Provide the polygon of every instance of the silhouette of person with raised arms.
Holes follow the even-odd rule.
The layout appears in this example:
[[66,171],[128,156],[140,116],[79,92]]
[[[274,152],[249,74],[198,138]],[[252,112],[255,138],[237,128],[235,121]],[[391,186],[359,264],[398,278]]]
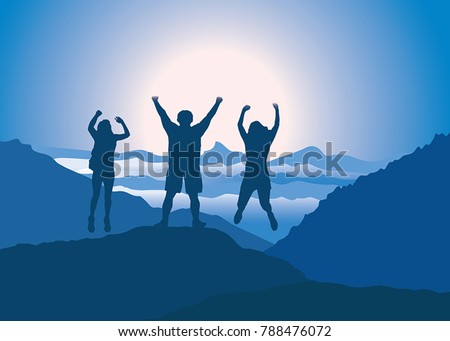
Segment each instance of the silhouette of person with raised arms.
[[252,122],[249,127],[248,132],[246,132],[243,124],[245,113],[251,108],[247,104],[242,110],[238,123],[238,130],[244,142],[246,151],[246,163],[245,167],[244,178],[241,185],[238,202],[238,209],[234,217],[234,223],[237,224],[242,220],[242,214],[250,199],[254,191],[257,190],[260,204],[267,214],[270,221],[271,227],[274,232],[278,227],[278,223],[272,211],[270,200],[271,185],[267,165],[267,160],[271,145],[278,131],[280,121],[278,104],[274,103],[273,106],[275,110],[275,122],[273,128],[270,130],[258,121]]
[[102,120],[98,125],[96,130],[95,125],[102,112],[98,110],[95,115],[89,123],[88,130],[95,142],[89,163],[89,168],[93,171],[92,180],[93,194],[90,206],[90,215],[88,219],[88,232],[95,232],[94,216],[100,193],[103,182],[105,193],[105,206],[104,229],[107,233],[111,230],[110,215],[112,201],[111,200],[115,174],[114,169],[114,156],[117,141],[125,139],[129,137],[130,133],[124,121],[119,117],[115,117],[116,122],[122,125],[124,132],[123,134],[114,134],[109,120]]
[[161,227],[167,227],[169,215],[173,205],[173,200],[176,194],[181,192],[183,179],[185,183],[185,190],[190,199],[190,207],[193,219],[192,223],[192,227],[203,227],[207,224],[199,220],[200,205],[198,194],[202,192],[203,187],[200,169],[201,138],[208,128],[212,119],[215,115],[222,101],[222,97],[217,97],[215,104],[201,122],[195,125],[191,126],[193,119],[193,114],[187,110],[183,110],[178,113],[177,120],[179,125],[171,121],[166,112],[159,103],[157,95],[152,98],[169,140],[169,160],[165,186],[166,194],[163,204],[162,211],[162,220],[154,226]]

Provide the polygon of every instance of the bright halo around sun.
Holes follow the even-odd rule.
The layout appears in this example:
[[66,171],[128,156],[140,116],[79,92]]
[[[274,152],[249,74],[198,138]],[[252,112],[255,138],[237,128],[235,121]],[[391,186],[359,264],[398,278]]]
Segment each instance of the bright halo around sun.
[[[191,110],[194,115],[194,123],[198,122],[208,111],[213,104],[216,97],[221,96],[224,100],[219,112],[211,125],[212,135],[205,144],[210,145],[214,140],[218,140],[232,147],[238,145],[236,124],[241,110],[244,105],[249,104],[251,108],[246,117],[246,127],[251,122],[257,120],[271,128],[273,124],[274,116],[273,102],[279,103],[282,114],[285,119],[289,106],[281,80],[271,70],[271,66],[239,50],[220,48],[204,48],[187,53],[167,62],[166,66],[152,78],[150,89],[152,95],[159,95],[161,103],[172,119],[176,119],[176,114],[183,109]],[[277,142],[289,138],[285,135],[277,137]]]

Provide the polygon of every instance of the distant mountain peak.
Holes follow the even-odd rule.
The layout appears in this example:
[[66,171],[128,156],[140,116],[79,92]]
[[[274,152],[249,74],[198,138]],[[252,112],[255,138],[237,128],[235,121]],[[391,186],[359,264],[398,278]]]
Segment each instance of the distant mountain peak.
[[439,143],[444,141],[448,138],[450,137],[450,133],[448,134],[441,133],[439,134],[435,134],[435,135],[432,142],[431,143],[431,144],[435,143]]
[[213,149],[229,149],[225,147],[225,145],[218,141],[216,141],[213,147]]
[[213,151],[221,153],[221,154],[226,153],[230,153],[231,151],[231,150],[227,148],[224,144],[218,141],[217,140],[214,144],[214,146],[210,149],[204,152],[213,152]]
[[0,141],[0,148],[2,157],[7,159],[12,162],[14,169],[6,169],[0,170],[0,174],[14,171],[19,172],[26,170],[33,166],[33,167],[41,165],[43,161],[46,167],[49,165],[49,161],[51,161],[50,164],[56,164],[53,159],[49,156],[41,153],[34,150],[30,144],[26,144],[22,143],[19,139],[14,139],[7,141]]
[[[225,145],[218,141],[216,141],[214,145],[211,149],[205,151],[202,155],[203,158],[206,154],[209,154],[205,161],[202,157],[202,163],[203,164],[208,164],[221,163],[227,166],[240,162],[240,158],[233,157],[231,160],[227,157],[232,153],[237,153],[228,149]],[[222,158],[220,163],[220,158],[216,157],[218,153]],[[242,153],[241,152],[237,152],[241,157]]]
[[14,140],[4,141],[0,142],[1,145],[9,147],[20,147],[29,149],[33,149],[31,147],[31,145],[22,143],[19,139],[12,139]]

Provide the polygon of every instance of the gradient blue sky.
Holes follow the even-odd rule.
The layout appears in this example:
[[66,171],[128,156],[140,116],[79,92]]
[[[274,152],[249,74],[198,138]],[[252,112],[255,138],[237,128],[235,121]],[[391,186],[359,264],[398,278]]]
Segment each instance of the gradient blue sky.
[[[435,133],[449,133],[450,126],[450,2],[434,0],[412,1],[375,0],[211,1],[0,1],[0,141],[15,138],[34,145],[90,149],[93,145],[85,127],[96,109],[102,109],[108,119],[120,113],[134,134],[130,140],[133,149],[143,148],[159,153],[165,149],[166,138],[149,100],[152,95],[159,95],[173,118],[180,109],[193,109],[195,117],[201,118],[213,103],[215,94],[224,96],[224,105],[204,138],[204,149],[210,146],[219,139],[232,149],[243,149],[235,126],[248,89],[250,99],[260,94],[252,119],[260,119],[268,125],[272,120],[271,102],[279,101],[282,115],[282,127],[273,149],[279,152],[296,150],[313,144],[323,149],[326,141],[333,141],[336,149],[344,149],[363,159],[395,158],[430,141]],[[190,63],[188,56],[203,56],[205,61],[191,67],[200,77],[184,79],[188,74],[174,74],[170,71]],[[166,86],[172,82],[177,85],[171,93]],[[232,57],[223,59],[204,50]],[[208,55],[215,59],[208,67]],[[222,69],[216,78],[214,68]],[[189,96],[181,96],[184,88]]]

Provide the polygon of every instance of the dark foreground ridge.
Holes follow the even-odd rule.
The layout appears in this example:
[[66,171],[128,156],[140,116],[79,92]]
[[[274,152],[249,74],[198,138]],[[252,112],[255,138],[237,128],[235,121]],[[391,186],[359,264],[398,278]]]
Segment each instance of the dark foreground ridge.
[[407,321],[446,321],[450,320],[450,294],[440,294],[429,291],[418,291],[394,289],[383,287],[353,288],[340,285],[311,282],[306,282],[298,284],[287,285],[256,292],[222,295],[210,298],[201,303],[167,315],[163,320],[183,320],[230,321],[234,320],[273,321]]
[[227,235],[214,229],[169,228],[163,229],[140,227],[119,235],[111,235],[103,238],[64,242],[56,242],[38,245],[22,245],[0,250],[0,263],[3,278],[0,282],[0,320],[132,320],[157,319],[181,308],[195,304],[215,295],[260,290],[284,284],[304,281],[304,275],[286,262],[266,255],[257,251],[242,249]]

